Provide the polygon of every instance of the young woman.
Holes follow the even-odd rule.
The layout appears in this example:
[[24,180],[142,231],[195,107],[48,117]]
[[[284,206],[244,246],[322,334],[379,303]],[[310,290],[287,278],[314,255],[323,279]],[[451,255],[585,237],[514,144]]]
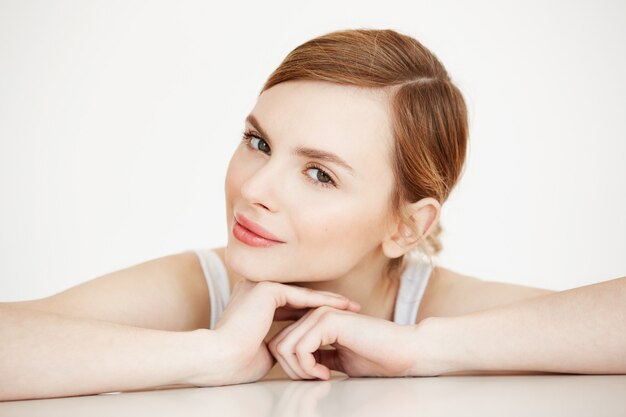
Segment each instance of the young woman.
[[466,157],[467,119],[464,100],[437,58],[416,40],[390,30],[352,30],[332,33],[307,42],[293,50],[269,78],[245,122],[244,136],[230,163],[226,180],[228,243],[226,247],[174,254],[109,274],[44,299],[0,305],[0,398],[4,400],[75,395],[175,385],[211,386],[251,382],[266,378],[275,364],[277,373],[292,379],[329,379],[331,369],[353,376],[429,376],[465,372],[499,372],[626,373],[626,277],[562,292],[477,280],[431,264],[429,257],[442,249],[438,240],[440,208],[457,182]]

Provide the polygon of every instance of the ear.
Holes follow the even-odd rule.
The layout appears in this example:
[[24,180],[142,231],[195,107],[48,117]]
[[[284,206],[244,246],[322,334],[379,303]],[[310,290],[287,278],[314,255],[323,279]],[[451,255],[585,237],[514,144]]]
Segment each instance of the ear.
[[383,253],[390,258],[398,258],[413,249],[421,240],[425,238],[439,219],[441,209],[441,205],[436,199],[428,197],[411,204],[406,207],[404,218],[396,220],[392,226],[388,235],[382,243]]

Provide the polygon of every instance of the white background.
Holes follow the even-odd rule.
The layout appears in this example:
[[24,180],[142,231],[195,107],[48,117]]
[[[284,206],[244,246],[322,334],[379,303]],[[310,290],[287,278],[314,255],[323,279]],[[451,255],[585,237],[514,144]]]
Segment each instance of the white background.
[[444,251],[438,262],[458,272],[487,279],[558,289],[564,289],[626,275],[626,52],[626,3],[617,1],[526,1],[514,3],[483,1],[317,1],[313,2],[103,1],[0,1],[0,300],[9,301],[47,296],[94,277],[156,257],[195,248],[220,246],[226,243],[223,184],[228,159],[239,140],[244,121],[265,79],[291,49],[308,39],[332,30],[361,27],[395,29],[418,38],[442,60],[465,95],[470,109],[471,136],[469,158],[463,178],[442,212]]

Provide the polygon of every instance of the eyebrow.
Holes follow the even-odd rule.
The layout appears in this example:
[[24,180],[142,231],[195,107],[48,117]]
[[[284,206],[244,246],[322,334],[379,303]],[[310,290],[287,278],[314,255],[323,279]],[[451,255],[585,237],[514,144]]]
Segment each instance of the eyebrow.
[[[294,151],[293,154],[298,156],[330,162],[338,165],[346,169],[352,174],[354,174],[354,169],[344,160],[335,154],[327,151],[307,147],[297,146]],[[263,129],[254,115],[251,114],[247,116],[246,121],[252,125],[256,130],[268,140],[271,141],[268,134]]]

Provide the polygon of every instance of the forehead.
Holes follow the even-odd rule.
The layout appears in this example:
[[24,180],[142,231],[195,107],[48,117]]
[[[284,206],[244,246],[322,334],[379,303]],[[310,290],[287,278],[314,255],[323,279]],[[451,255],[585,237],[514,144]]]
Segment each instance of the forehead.
[[290,81],[276,85],[261,94],[252,113],[275,143],[273,147],[285,145],[291,147],[302,146],[314,148],[334,153],[349,163],[358,177],[366,177],[373,171],[390,171],[390,160],[392,138],[387,95],[382,90],[368,89],[316,81]]

